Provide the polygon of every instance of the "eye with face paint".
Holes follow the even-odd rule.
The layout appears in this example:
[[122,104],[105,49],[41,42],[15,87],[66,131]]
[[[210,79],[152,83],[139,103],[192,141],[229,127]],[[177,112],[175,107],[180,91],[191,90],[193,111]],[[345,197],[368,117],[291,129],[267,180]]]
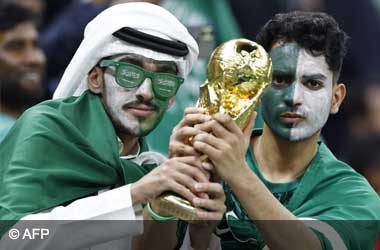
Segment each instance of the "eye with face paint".
[[272,48],[270,54],[273,64],[273,79],[272,84],[262,99],[262,109],[264,121],[273,132],[281,137],[291,141],[297,141],[309,138],[321,130],[328,118],[330,112],[332,97],[333,73],[329,68],[323,55],[319,56],[314,56],[293,42],[279,45]]
[[[154,129],[162,118],[172,99],[165,99],[156,98],[152,89],[152,82],[150,78],[146,78],[140,85],[134,88],[126,88],[121,86],[116,82],[115,75],[115,69],[111,66],[105,69],[104,74],[104,93],[102,97],[106,109],[117,131],[123,133],[139,137],[147,134]],[[166,61],[158,61],[138,55],[132,54],[128,54],[112,59],[115,61],[125,62],[139,66],[149,71],[173,74],[175,75],[177,70],[175,63]]]

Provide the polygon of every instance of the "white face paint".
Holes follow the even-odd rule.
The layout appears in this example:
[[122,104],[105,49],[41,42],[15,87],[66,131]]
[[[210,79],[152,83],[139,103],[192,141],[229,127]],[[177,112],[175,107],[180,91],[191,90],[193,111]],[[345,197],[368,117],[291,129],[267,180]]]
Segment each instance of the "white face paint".
[[[296,113],[304,117],[304,120],[294,126],[290,132],[290,141],[296,141],[306,139],[310,137],[320,130],[326,123],[330,113],[332,98],[333,73],[329,68],[324,56],[315,57],[309,54],[305,49],[300,49],[299,56],[297,61],[296,80],[293,101],[299,105],[296,111]],[[319,83],[321,85],[317,88],[313,87]]]
[[131,114],[122,107],[137,100],[136,99],[134,94],[135,90],[128,90],[118,85],[115,80],[114,76],[106,73],[104,76],[105,86],[104,90],[105,90],[104,96],[105,104],[107,110],[115,126],[129,132],[129,133],[134,135],[138,135],[139,131],[139,123],[137,119]]
[[[163,105],[158,105],[159,100],[155,99],[152,89],[152,84],[150,79],[146,78],[142,84],[135,88],[125,88],[117,84],[114,75],[114,69],[105,69],[104,78],[104,94],[103,99],[104,105],[109,115],[116,130],[122,133],[140,137],[147,134],[157,126],[168,106],[166,101]],[[155,67],[155,63],[150,63],[151,67]]]

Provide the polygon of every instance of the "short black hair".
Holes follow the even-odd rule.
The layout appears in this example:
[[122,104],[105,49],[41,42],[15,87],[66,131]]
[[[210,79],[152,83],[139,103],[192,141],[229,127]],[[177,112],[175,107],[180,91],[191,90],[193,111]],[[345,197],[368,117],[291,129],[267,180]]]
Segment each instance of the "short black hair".
[[331,16],[325,13],[319,12],[309,12],[295,11],[293,12],[277,14],[262,27],[255,40],[268,51],[269,51],[275,43],[279,41],[290,42],[294,41],[303,48],[309,51],[314,55],[324,55],[327,63],[331,71],[333,71],[337,79],[339,76],[343,61],[346,54],[348,37],[346,33],[340,29],[335,19]]
[[20,6],[18,4],[6,1],[1,1],[0,4],[0,32],[3,32],[9,30],[22,23],[27,22],[34,22],[35,18],[34,19],[34,14],[29,10]]

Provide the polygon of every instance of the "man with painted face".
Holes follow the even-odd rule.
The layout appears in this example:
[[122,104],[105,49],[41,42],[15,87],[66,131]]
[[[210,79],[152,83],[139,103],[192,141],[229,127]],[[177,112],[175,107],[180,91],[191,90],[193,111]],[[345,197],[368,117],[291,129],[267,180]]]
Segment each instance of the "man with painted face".
[[[345,85],[339,82],[339,75],[345,53],[346,35],[331,16],[321,13],[292,12],[284,14],[278,14],[266,24],[258,35],[257,40],[270,54],[273,65],[273,82],[262,98],[262,112],[265,123],[263,129],[250,132],[255,115],[248,127],[241,131],[230,117],[222,114],[216,114],[211,121],[201,122],[207,117],[199,110],[190,108],[171,138],[176,140],[177,147],[172,147],[173,153],[182,154],[202,153],[207,155],[215,167],[216,173],[223,179],[226,197],[227,212],[215,232],[219,237],[219,247],[225,249],[372,249],[379,229],[380,209],[380,200],[365,178],[341,161],[337,160],[320,138],[321,131],[330,114],[337,113],[346,93]],[[197,244],[200,249],[208,246],[208,242],[199,245],[195,239],[206,236],[197,234],[197,227],[191,224],[184,241]],[[193,148],[180,142],[180,137],[193,136]],[[186,124],[196,124],[193,128]]]
[[[174,100],[175,94],[189,72],[198,54],[198,46],[186,29],[174,16],[162,8],[155,5],[144,3],[129,3],[114,6],[102,12],[87,25],[83,40],[65,72],[52,100],[36,105],[22,115],[0,147],[0,215],[1,249],[131,249],[132,237],[141,233],[143,229],[142,219],[168,220],[173,218],[162,215],[153,201],[165,191],[174,191],[191,201],[196,198],[202,200],[208,195],[208,205],[202,206],[207,211],[198,213],[200,219],[221,219],[223,212],[224,196],[222,186],[217,183],[210,183],[201,169],[201,162],[194,157],[178,157],[167,160],[157,153],[148,152],[143,136],[149,133],[159,122],[166,110]],[[20,228],[18,233],[33,228],[45,228],[43,240],[35,241],[31,237],[21,240],[15,240],[14,227]],[[200,189],[195,186],[206,181],[206,186]],[[27,223],[32,220],[40,220],[39,224]],[[148,204],[143,210],[141,204]],[[152,228],[143,231],[153,232]],[[113,223],[104,223],[110,219]]]

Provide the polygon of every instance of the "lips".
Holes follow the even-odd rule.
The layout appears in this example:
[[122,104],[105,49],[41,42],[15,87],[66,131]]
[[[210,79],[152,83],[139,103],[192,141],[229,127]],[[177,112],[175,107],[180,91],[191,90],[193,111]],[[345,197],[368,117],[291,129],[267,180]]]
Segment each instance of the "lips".
[[286,112],[281,114],[281,119],[284,123],[291,124],[295,125],[301,122],[305,119],[304,116],[300,115],[300,114],[292,112]]
[[154,107],[142,104],[138,105],[136,105],[126,106],[125,109],[136,116],[141,117],[146,117],[150,115],[151,114],[156,111],[156,107],[155,109]]

